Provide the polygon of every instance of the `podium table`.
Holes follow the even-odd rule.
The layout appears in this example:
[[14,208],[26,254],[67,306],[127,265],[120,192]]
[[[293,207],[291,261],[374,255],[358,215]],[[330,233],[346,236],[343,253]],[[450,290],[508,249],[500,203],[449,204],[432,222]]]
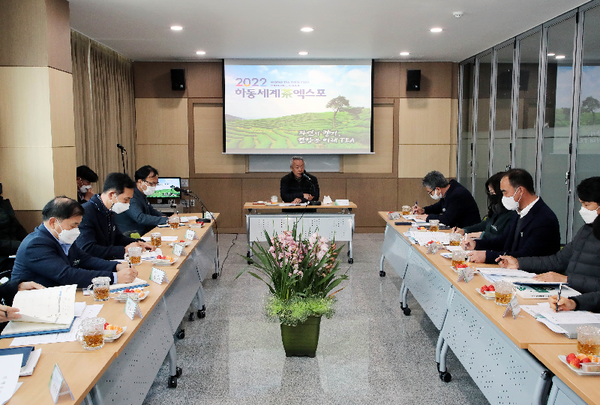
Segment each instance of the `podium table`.
[[[320,205],[286,205],[268,203],[262,204],[247,202],[243,208],[248,211],[246,216],[248,247],[247,257],[251,257],[253,242],[266,242],[265,231],[270,235],[292,229],[296,224],[298,232],[307,238],[316,231],[321,236],[337,242],[348,242],[348,262],[353,264],[353,250],[352,243],[355,226],[355,219],[352,210],[358,207],[352,202],[347,205],[324,204]],[[299,210],[315,211],[316,208],[317,212],[300,212]]]

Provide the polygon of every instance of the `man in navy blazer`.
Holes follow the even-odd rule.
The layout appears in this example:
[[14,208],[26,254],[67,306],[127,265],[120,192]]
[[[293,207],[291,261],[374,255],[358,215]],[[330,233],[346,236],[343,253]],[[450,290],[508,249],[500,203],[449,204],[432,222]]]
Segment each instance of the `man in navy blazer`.
[[433,199],[438,202],[423,208],[416,206],[414,208],[414,213],[418,214],[416,218],[429,221],[433,219],[438,220],[447,226],[463,228],[481,222],[478,207],[472,195],[468,190],[455,180],[448,181],[443,174],[437,171],[431,171],[422,179],[422,184]]
[[42,210],[43,223],[24,239],[17,252],[16,258],[12,273],[12,279],[33,281],[47,287],[75,284],[79,287],[86,287],[91,284],[92,278],[100,276],[110,277],[112,283],[131,283],[137,276],[137,270],[125,264],[105,260],[90,256],[81,250],[73,243],[79,235],[78,226],[81,222],[84,211],[82,207],[78,202],[67,197],[61,196],[50,201]]
[[496,263],[500,255],[507,255],[515,257],[542,256],[548,256],[557,252],[560,247],[560,235],[558,219],[554,213],[534,191],[532,176],[526,171],[522,169],[512,169],[505,174],[501,181],[501,189],[503,196],[502,202],[507,209],[516,210],[519,214],[499,237],[479,240],[466,240],[465,249],[478,251],[470,253],[470,260],[474,262]]
[[110,173],[105,180],[102,193],[94,195],[90,200],[83,205],[85,212],[79,228],[81,233],[75,244],[79,248],[92,256],[108,260],[113,259],[123,259],[128,248],[134,246],[140,246],[148,250],[154,250],[153,246],[138,239],[134,239],[123,235],[116,225],[114,214],[125,212],[129,207],[129,202],[133,195],[133,190],[136,186],[128,175],[121,173]]

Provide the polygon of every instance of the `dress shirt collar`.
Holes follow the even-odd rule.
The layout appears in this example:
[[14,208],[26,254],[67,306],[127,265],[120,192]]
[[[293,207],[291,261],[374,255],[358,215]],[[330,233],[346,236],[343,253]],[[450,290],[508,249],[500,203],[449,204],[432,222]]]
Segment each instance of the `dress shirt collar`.
[[537,201],[539,201],[539,197],[536,198],[536,199],[519,212],[519,214],[521,218],[525,217]]
[[64,243],[57,238],[56,237],[48,227],[47,227],[45,223],[44,226],[48,231],[57,241],[61,247],[64,253],[68,256],[68,253],[72,245],[73,244],[68,244]]

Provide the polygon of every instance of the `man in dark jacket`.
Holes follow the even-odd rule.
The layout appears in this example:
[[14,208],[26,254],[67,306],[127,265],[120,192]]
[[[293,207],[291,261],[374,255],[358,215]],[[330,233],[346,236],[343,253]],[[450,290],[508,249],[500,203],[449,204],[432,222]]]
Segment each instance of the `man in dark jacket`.
[[580,211],[582,217],[586,223],[579,230],[572,241],[564,246],[559,252],[551,256],[533,257],[525,257],[501,256],[499,262],[502,267],[524,270],[540,274],[534,278],[541,281],[558,282],[566,283],[571,287],[582,293],[600,291],[600,241],[594,234],[594,224],[599,223],[598,216],[600,209],[600,177],[593,177],[583,180],[577,187],[577,191],[582,207]]
[[319,200],[320,192],[318,182],[316,177],[305,172],[305,166],[303,158],[299,156],[295,156],[291,158],[290,164],[291,172],[282,178],[280,184],[280,193],[283,201],[297,204]]
[[514,257],[537,256],[547,256],[556,253],[560,247],[560,236],[558,219],[551,209],[535,193],[533,185],[533,179],[529,173],[522,169],[512,169],[505,174],[501,181],[502,202],[508,210],[517,210],[519,215],[513,219],[511,224],[500,236],[490,239],[483,239],[475,241],[470,239],[465,243],[465,249],[478,251],[470,253],[470,260],[474,262],[496,263],[497,259],[502,255],[509,255]]
[[471,193],[464,187],[454,180],[448,181],[443,174],[437,171],[431,171],[422,179],[422,184],[433,199],[439,201],[429,206],[422,208],[418,206],[414,206],[414,213],[418,214],[418,219],[431,220],[438,220],[442,223],[448,226],[462,228],[479,223],[481,219],[477,205]]
[[133,195],[135,184],[125,173],[110,173],[105,180],[102,194],[96,194],[83,206],[85,213],[79,227],[81,234],[77,239],[75,243],[79,248],[92,256],[108,260],[113,259],[123,259],[127,248],[134,246],[141,246],[148,250],[155,250],[151,244],[124,236],[116,226],[114,215],[124,212],[129,208],[129,201]]
[[8,270],[12,268],[14,263],[14,259],[9,259],[8,257],[16,254],[18,248],[22,240],[27,236],[27,232],[19,222],[16,217],[12,206],[10,200],[2,198],[2,183],[0,183],[0,271]]
[[42,210],[43,223],[24,239],[17,253],[11,280],[30,280],[47,287],[62,285],[76,284],[81,288],[86,287],[91,284],[92,278],[100,276],[110,277],[111,281],[117,283],[128,283],[133,281],[137,275],[137,270],[126,265],[93,257],[80,250],[73,242],[78,238],[79,233],[78,226],[82,220],[83,210],[82,206],[76,201],[63,196],[51,200]]
[[115,220],[118,228],[123,234],[128,235],[135,233],[144,234],[158,225],[167,224],[169,218],[152,207],[147,197],[153,194],[158,184],[158,171],[151,166],[147,165],[142,167],[135,172],[136,187],[130,201],[130,205],[129,209],[122,213],[115,216]]

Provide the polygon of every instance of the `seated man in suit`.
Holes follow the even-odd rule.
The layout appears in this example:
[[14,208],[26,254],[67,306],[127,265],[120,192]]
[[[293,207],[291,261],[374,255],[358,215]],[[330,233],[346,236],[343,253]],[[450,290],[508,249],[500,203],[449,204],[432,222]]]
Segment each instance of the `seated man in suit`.
[[141,246],[148,250],[154,250],[153,245],[123,235],[116,225],[114,215],[122,213],[129,209],[129,202],[136,184],[125,173],[110,173],[105,180],[102,194],[96,194],[88,202],[83,205],[85,212],[79,226],[81,234],[75,243],[79,248],[92,256],[108,260],[113,259],[123,259],[127,248],[134,246]]
[[481,220],[478,207],[471,193],[464,187],[455,180],[448,181],[443,174],[437,171],[431,171],[423,178],[422,183],[432,199],[439,201],[430,206],[424,207],[415,206],[413,210],[419,219],[426,220],[438,220],[442,223],[448,226],[462,228],[479,223]]
[[0,183],[0,272],[6,270],[11,270],[14,264],[14,259],[8,257],[14,255],[15,255],[22,240],[27,236],[27,232],[17,219],[12,206],[10,200],[2,198],[2,183]]
[[147,165],[137,170],[135,174],[136,187],[130,201],[130,205],[129,209],[122,213],[116,215],[115,218],[118,229],[126,235],[134,233],[144,234],[158,225],[167,224],[169,218],[152,207],[147,197],[153,194],[158,184],[158,171],[151,166]]
[[94,194],[94,192],[92,189],[92,183],[96,183],[98,179],[97,174],[87,166],[83,165],[78,167],[77,168],[76,173],[77,179],[76,177],[77,186],[78,202],[82,204],[89,200]]
[[295,204],[318,201],[320,193],[318,182],[316,177],[305,172],[305,164],[303,158],[299,156],[295,156],[291,158],[290,163],[291,172],[282,178],[280,182],[280,192],[283,202],[290,202]]
[[477,240],[467,239],[463,247],[468,250],[478,250],[469,254],[472,262],[496,263],[500,255],[508,255],[514,257],[537,256],[548,256],[557,252],[560,247],[559,223],[557,217],[541,198],[535,194],[532,176],[526,171],[522,169],[513,169],[506,172],[501,181],[502,202],[508,210],[516,210],[519,215],[513,219],[511,223],[500,236],[494,238]]
[[84,288],[90,285],[92,278],[100,276],[110,277],[114,283],[131,283],[137,275],[137,271],[125,264],[105,260],[90,256],[77,247],[73,242],[78,238],[79,233],[78,226],[81,222],[84,211],[81,205],[75,200],[62,196],[51,200],[42,210],[43,223],[24,239],[19,248],[12,274],[12,280],[30,280],[47,287],[75,284],[79,287]]

